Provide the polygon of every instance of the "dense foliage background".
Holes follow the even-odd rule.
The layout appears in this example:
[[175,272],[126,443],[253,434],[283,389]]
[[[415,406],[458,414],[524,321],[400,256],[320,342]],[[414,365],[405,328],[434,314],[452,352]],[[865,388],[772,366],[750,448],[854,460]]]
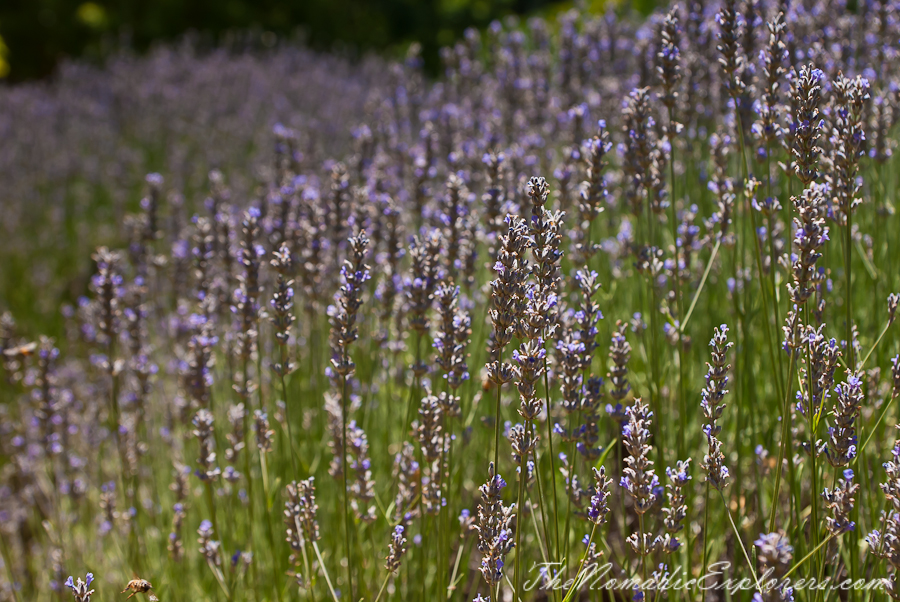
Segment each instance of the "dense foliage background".
[[422,43],[427,67],[436,68],[438,46],[452,43],[467,26],[484,27],[492,20],[510,13],[530,13],[558,3],[547,0],[229,0],[151,0],[102,0],[95,2],[76,0],[10,0],[0,4],[0,37],[5,42],[6,52],[0,46],[0,72],[15,81],[48,75],[63,57],[82,56],[97,59],[107,56],[114,46],[125,44],[142,51],[157,42],[176,38],[189,31],[201,32],[208,41],[221,41],[236,30],[256,29],[284,36],[302,35],[312,48],[333,50],[337,48],[354,53],[370,50],[398,52],[414,40]]

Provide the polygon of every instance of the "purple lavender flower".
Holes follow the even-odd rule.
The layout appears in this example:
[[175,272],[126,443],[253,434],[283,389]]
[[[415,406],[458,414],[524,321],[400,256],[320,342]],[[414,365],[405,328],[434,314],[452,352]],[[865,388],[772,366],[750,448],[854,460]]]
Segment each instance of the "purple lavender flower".
[[395,573],[399,570],[402,556],[406,553],[406,544],[407,540],[404,536],[405,528],[401,525],[397,525],[392,533],[388,556],[387,555],[385,567],[390,573]]
[[586,514],[589,521],[595,525],[600,525],[605,522],[609,511],[608,501],[610,496],[609,487],[613,481],[606,476],[605,467],[593,468],[594,480],[594,487],[589,506]]
[[494,466],[491,462],[488,472],[488,481],[480,487],[481,499],[478,508],[478,519],[473,528],[479,533],[477,548],[482,555],[481,572],[487,584],[492,590],[502,581],[505,558],[514,546],[512,523],[514,506],[506,506],[502,503],[501,494],[507,483],[494,472]]
[[826,508],[830,511],[830,516],[826,517],[826,527],[831,534],[838,535],[855,529],[855,522],[849,519],[855,503],[854,497],[860,488],[859,484],[853,482],[854,474],[851,469],[845,469],[836,486],[832,490],[825,489],[822,495]]
[[801,66],[799,72],[792,75],[791,82],[792,105],[794,106],[792,129],[793,146],[791,150],[794,159],[793,168],[804,186],[808,186],[818,178],[816,163],[821,151],[818,142],[823,122],[820,116],[819,105],[823,72],[811,64]]
[[[626,466],[618,484],[633,498],[635,511],[643,516],[657,504],[660,494],[659,481],[649,457],[651,450],[649,442],[652,413],[640,399],[636,399],[633,405],[627,409],[628,420],[622,428],[623,443],[629,455],[625,459]],[[661,545],[661,540],[643,530],[638,533],[632,533],[627,539],[633,551],[640,556],[648,556]]]
[[724,463],[724,454],[721,449],[722,444],[718,437],[722,427],[717,424],[725,408],[723,402],[728,381],[727,373],[731,366],[727,364],[727,351],[732,345],[727,339],[728,327],[724,324],[715,330],[715,334],[710,343],[712,350],[706,378],[707,385],[702,392],[701,407],[707,422],[703,425],[703,431],[707,438],[708,448],[702,467],[707,476],[707,481],[720,491],[728,484],[729,472]]
[[91,598],[95,590],[89,589],[94,577],[92,573],[87,573],[84,581],[79,577],[76,582],[70,575],[63,585],[71,589],[76,602],[90,602]]
[[832,413],[834,423],[829,429],[829,444],[826,450],[826,455],[830,464],[835,467],[846,466],[855,458],[857,449],[857,440],[855,422],[860,412],[863,399],[862,380],[858,374],[848,374],[846,382],[840,383],[835,390],[837,397]]
[[691,458],[684,461],[677,461],[675,468],[666,467],[666,474],[670,481],[666,486],[668,501],[668,506],[663,509],[664,518],[663,522],[667,532],[663,539],[662,548],[667,553],[672,553],[680,549],[681,545],[678,535],[683,529],[683,523],[687,516],[686,496],[684,490],[692,478],[689,472]]

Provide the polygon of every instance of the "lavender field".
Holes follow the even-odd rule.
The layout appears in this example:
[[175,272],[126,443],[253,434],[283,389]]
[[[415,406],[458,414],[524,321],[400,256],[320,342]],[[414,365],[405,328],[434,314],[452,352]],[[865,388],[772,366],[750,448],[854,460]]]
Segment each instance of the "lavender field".
[[51,600],[355,601],[872,601],[900,599],[900,337],[894,323],[900,299],[896,150],[900,112],[900,5],[894,2],[694,0],[642,17],[612,6],[604,15],[571,9],[549,20],[510,18],[443,50],[440,77],[426,75],[417,44],[399,64],[376,58],[355,62],[282,43],[266,49],[237,39],[227,48],[201,51],[190,39],[140,56],[119,53],[102,68],[69,62],[49,81],[0,88],[0,350],[0,602]]

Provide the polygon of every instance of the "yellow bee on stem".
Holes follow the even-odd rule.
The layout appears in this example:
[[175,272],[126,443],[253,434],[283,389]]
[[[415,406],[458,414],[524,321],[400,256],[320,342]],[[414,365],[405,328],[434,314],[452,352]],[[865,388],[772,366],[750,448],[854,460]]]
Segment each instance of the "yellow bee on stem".
[[126,600],[139,593],[147,593],[150,602],[159,602],[155,594],[150,591],[152,589],[152,585],[148,580],[137,578],[130,581],[124,588],[121,593],[131,592]]

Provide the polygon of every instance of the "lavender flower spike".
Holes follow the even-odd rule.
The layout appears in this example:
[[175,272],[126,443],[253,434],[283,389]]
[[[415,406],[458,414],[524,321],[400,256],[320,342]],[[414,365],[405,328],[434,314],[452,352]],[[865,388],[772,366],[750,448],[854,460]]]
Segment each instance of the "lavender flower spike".
[[723,324],[720,328],[716,328],[714,338],[710,341],[711,353],[711,363],[708,363],[707,384],[702,393],[701,407],[707,422],[703,427],[703,431],[707,438],[708,444],[708,450],[701,467],[707,475],[707,481],[715,488],[720,491],[728,484],[729,472],[724,463],[724,454],[721,450],[722,444],[717,436],[721,430],[718,421],[722,414],[725,406],[722,402],[727,391],[726,387],[728,382],[727,373],[731,366],[727,364],[726,352],[733,345],[727,341],[727,326]]
[[609,489],[612,480],[606,476],[605,468],[602,466],[599,468],[593,468],[594,480],[595,481],[594,490],[587,513],[588,520],[598,526],[606,522],[606,518],[609,512],[609,507],[608,503],[610,494]]
[[87,573],[84,581],[79,577],[75,582],[72,576],[69,576],[65,583],[66,586],[71,589],[76,602],[90,602],[91,598],[95,591],[89,588],[94,579],[94,578],[92,573]]
[[500,495],[507,483],[496,473],[492,462],[489,466],[489,480],[480,487],[481,499],[478,508],[477,524],[473,527],[478,533],[477,549],[482,553],[481,571],[485,581],[492,590],[501,583],[506,555],[510,552],[514,545],[512,526],[513,512],[514,506],[504,506]]
[[386,559],[385,567],[390,573],[394,573],[398,571],[400,567],[402,557],[407,551],[406,546],[407,540],[404,536],[405,529],[403,525],[397,525],[394,529],[392,536],[391,543],[389,547],[389,553]]
[[861,485],[853,482],[854,474],[851,469],[844,469],[842,478],[838,479],[838,484],[831,490],[826,489],[822,494],[826,506],[832,514],[826,520],[826,527],[831,534],[838,535],[855,529],[855,522],[849,519],[856,499],[854,497]]

